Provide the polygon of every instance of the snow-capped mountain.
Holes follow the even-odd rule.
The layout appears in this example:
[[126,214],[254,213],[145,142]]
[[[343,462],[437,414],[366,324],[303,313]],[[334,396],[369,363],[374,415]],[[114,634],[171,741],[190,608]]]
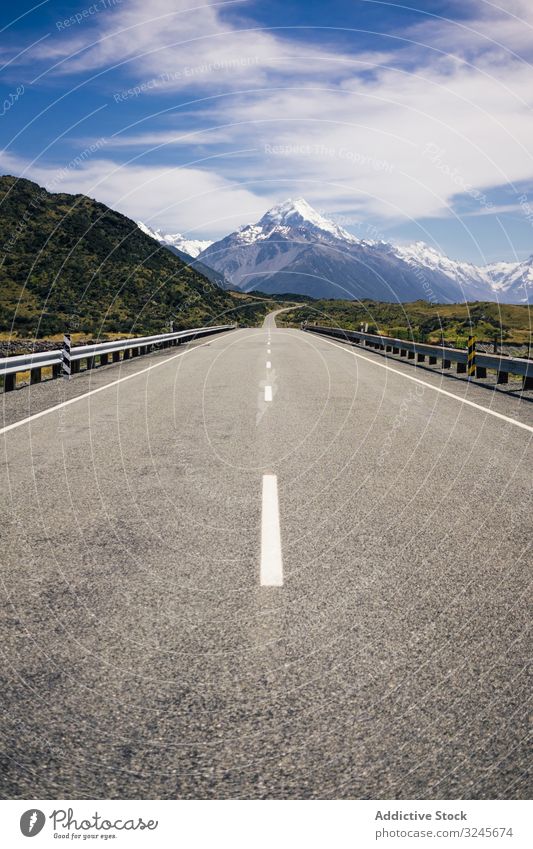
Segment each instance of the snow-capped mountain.
[[494,283],[494,287],[498,292],[502,292],[502,296],[500,299],[508,303],[533,303],[533,255],[526,260],[516,264],[506,263],[504,264],[511,266],[502,281]]
[[145,234],[150,236],[163,244],[171,246],[191,257],[195,258],[212,243],[207,240],[198,240],[188,239],[180,234],[165,234],[159,228],[155,230],[151,228],[139,221],[137,225]]
[[163,234],[160,229],[154,230],[141,222],[137,222],[138,228],[149,237],[156,240],[162,246],[176,255],[188,265],[206,277],[211,282],[223,289],[228,289],[232,287],[229,281],[225,278],[224,274],[220,273],[215,269],[203,263],[198,257],[201,249],[204,249],[212,243],[208,241],[187,240],[179,234],[171,235]]
[[466,300],[500,300],[504,302],[522,303],[533,301],[533,257],[521,263],[502,262],[479,267],[467,262],[454,261],[422,242],[402,247],[382,241],[361,240],[317,212],[303,198],[287,201],[271,209],[255,224],[248,224],[221,240],[211,244],[200,255],[201,261],[222,273],[235,286],[248,291],[256,289],[272,293],[290,292],[325,298],[371,298],[385,301],[426,299],[441,302],[458,302]]

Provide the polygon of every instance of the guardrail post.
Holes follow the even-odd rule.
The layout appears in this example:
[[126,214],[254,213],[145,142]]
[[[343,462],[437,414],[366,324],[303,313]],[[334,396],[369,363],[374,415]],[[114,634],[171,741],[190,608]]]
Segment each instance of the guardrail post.
[[401,348],[400,351],[400,356],[402,357],[406,357],[407,355],[407,350],[403,348]]
[[33,385],[41,382],[41,369],[42,368],[38,367],[30,370],[30,384]]
[[472,335],[468,337],[468,350],[467,371],[468,377],[471,378],[475,376],[476,370],[476,337]]
[[418,353],[417,356],[417,362],[425,362],[426,356],[425,354]]
[[429,365],[436,365],[437,363],[437,357],[433,355],[430,355],[429,358]]
[[123,352],[123,360],[128,360],[130,357],[130,349],[125,348]]
[[11,374],[6,374],[4,378],[4,392],[14,391],[16,387],[16,372]]
[[57,363],[52,366],[52,377],[54,378],[58,378],[61,376],[62,372],[62,365],[61,363]]
[[451,367],[451,361],[448,359],[443,358],[442,361],[442,369],[447,369]]
[[70,379],[72,370],[71,355],[71,338],[70,333],[64,333],[61,358],[61,369],[63,378]]
[[415,352],[411,350],[409,350],[408,353],[408,359],[414,359],[415,357]]
[[507,384],[508,382],[508,372],[504,371],[498,370],[496,383],[501,384]]
[[118,350],[112,352],[112,359],[113,363],[121,362],[120,361],[120,350]]
[[486,367],[478,366],[476,368],[476,377],[479,378],[486,378],[487,376],[487,371]]
[[102,354],[100,354],[100,366],[107,365],[109,361],[107,352]]
[[459,374],[463,374],[467,372],[467,363],[459,362],[457,362],[457,373]]
[[399,348],[394,346],[393,345],[392,351],[393,355],[398,355],[399,353]]
[[524,375],[523,380],[522,390],[529,390],[533,389],[533,376]]
[[86,358],[86,370],[90,370],[94,369],[95,365],[95,358],[94,356],[90,356]]

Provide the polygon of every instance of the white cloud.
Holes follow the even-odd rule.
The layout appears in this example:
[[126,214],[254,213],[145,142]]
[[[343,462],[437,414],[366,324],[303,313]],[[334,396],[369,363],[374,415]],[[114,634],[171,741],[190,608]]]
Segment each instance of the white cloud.
[[[155,100],[161,89],[222,92],[225,96],[203,104],[201,113],[179,114],[179,129],[160,128],[157,117],[145,119],[143,132],[128,128],[108,142],[110,149],[134,145],[152,157],[153,147],[168,146],[180,157],[181,169],[167,169],[138,161],[118,167],[112,162],[86,164],[70,181],[75,192],[89,184],[98,197],[136,217],[143,217],[141,206],[149,205],[151,221],[169,229],[200,228],[199,232],[217,235],[263,211],[269,200],[278,201],[295,192],[326,211],[354,211],[393,220],[447,215],[458,194],[533,179],[531,96],[531,67],[515,55],[531,48],[533,7],[529,0],[508,0],[505,11],[482,1],[469,3],[467,19],[463,3],[458,23],[428,16],[415,27],[381,43],[392,49],[360,53],[337,50],[328,31],[322,48],[257,28],[248,20],[235,21],[235,9],[253,12],[249,3],[204,5],[194,0],[131,1],[98,18],[88,30],[80,53],[80,32],[60,43],[65,59],[54,72],[89,72],[120,65],[127,81],[160,81],[141,95]],[[228,155],[197,163],[205,146]],[[266,150],[278,144],[296,152],[276,154]],[[428,145],[441,148],[438,160],[427,154]],[[50,48],[45,43],[37,48],[42,58]]]
[[[62,53],[61,60],[53,69],[64,73],[85,72],[104,67],[120,66],[138,81],[165,75],[166,90],[178,90],[207,85],[222,87],[263,84],[272,76],[300,74],[307,77],[341,72],[345,66],[346,58],[334,48],[314,47],[275,35],[259,27],[252,21],[240,21],[238,25],[228,23],[223,12],[242,6],[246,9],[247,3],[225,2],[209,4],[196,0],[153,0],[148,4],[143,0],[130,0],[105,15],[95,17],[94,26],[89,28],[82,48],[79,34],[50,46],[42,45],[33,52],[35,57],[56,59]],[[356,57],[361,66],[375,62],[373,55]]]
[[132,164],[122,166],[109,159],[95,159],[65,173],[60,169],[38,164],[33,165],[17,157],[0,153],[0,165],[4,171],[31,179],[54,192],[82,193],[108,205],[135,220],[139,219],[150,225],[192,236],[213,235],[222,236],[235,229],[244,221],[255,221],[264,211],[265,203],[274,203],[272,199],[259,199],[251,191],[208,171],[192,168],[170,168]]

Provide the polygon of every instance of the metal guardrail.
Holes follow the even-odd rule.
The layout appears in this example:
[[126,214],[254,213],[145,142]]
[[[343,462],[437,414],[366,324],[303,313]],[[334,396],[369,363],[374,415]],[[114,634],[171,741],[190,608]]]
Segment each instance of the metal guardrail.
[[[223,326],[205,327],[151,336],[112,341],[75,347],[71,348],[71,370],[73,374],[79,372],[81,361],[86,359],[87,369],[96,368],[96,358],[99,358],[99,365],[107,365],[110,361],[114,363],[151,352],[156,349],[171,347],[200,337],[234,329],[237,325],[225,325]],[[41,372],[43,368],[52,368],[52,378],[61,376],[62,358],[62,349],[50,351],[0,358],[0,378],[4,378],[4,391],[14,390],[16,386],[16,374],[30,370],[30,384],[41,382]]]
[[[330,336],[377,349],[396,356],[402,357],[422,363],[427,359],[428,365],[436,365],[439,359],[443,369],[450,368],[452,362],[456,363],[458,373],[467,374],[468,353],[466,349],[457,349],[439,345],[431,345],[374,334],[315,325],[302,324],[302,330]],[[523,380],[523,389],[533,389],[533,360],[513,358],[500,354],[487,354],[476,351],[476,378],[485,378],[488,370],[495,371],[497,375],[496,383],[507,384],[509,374],[521,376]]]

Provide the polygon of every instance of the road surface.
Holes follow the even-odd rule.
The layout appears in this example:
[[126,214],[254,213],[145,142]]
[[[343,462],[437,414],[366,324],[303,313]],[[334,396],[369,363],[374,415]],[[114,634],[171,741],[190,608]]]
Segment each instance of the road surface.
[[2,568],[2,798],[528,798],[527,683],[532,405],[296,330],[277,329],[271,316],[260,329],[243,329],[74,378],[40,385],[4,396]]

